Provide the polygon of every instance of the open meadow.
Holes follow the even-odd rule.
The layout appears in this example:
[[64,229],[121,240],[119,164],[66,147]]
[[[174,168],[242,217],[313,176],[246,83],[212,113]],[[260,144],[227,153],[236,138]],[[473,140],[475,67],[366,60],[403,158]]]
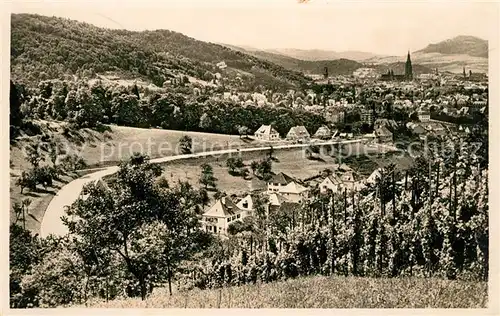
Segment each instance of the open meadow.
[[[300,148],[274,150],[273,156],[272,171],[276,174],[282,172],[301,181],[318,175],[325,169],[335,170],[341,163],[345,163],[362,177],[367,177],[376,169],[385,165],[389,161],[400,164],[403,169],[408,165],[408,157],[397,158],[397,153],[381,153],[381,148],[359,144],[346,145],[342,152],[342,156],[322,154],[316,159],[308,159],[304,149]],[[171,184],[180,181],[187,181],[195,187],[200,187],[199,180],[201,170],[200,166],[204,163],[210,164],[213,168],[214,175],[217,180],[217,188],[227,194],[240,196],[248,193],[252,190],[265,189],[266,183],[254,176],[249,179],[229,174],[226,162],[229,157],[241,157],[247,169],[252,174],[250,166],[252,161],[266,158],[269,151],[261,151],[257,152],[246,152],[230,155],[222,155],[168,162],[162,165],[164,169],[163,175]]]
[[[162,157],[180,154],[178,145],[180,137],[187,135],[191,137],[193,142],[192,152],[198,152],[234,148],[257,146],[262,146],[267,143],[233,135],[229,135],[156,129],[147,129],[118,126],[106,126],[106,130],[98,131],[91,129],[65,130],[66,123],[60,122],[39,121],[38,123],[43,133],[52,136],[53,141],[57,143],[60,154],[76,154],[86,162],[89,169],[118,164],[122,160],[127,159],[135,152],[141,152],[147,154],[152,158]],[[54,180],[53,187],[44,188],[38,186],[36,192],[25,189],[23,195],[16,183],[23,171],[31,167],[24,150],[28,146],[37,144],[42,142],[42,136],[34,136],[24,135],[18,139],[10,147],[10,181],[11,221],[15,220],[12,204],[19,203],[26,199],[30,199],[29,212],[25,222],[26,229],[36,233],[39,229],[45,211],[50,202],[59,189],[76,177],[83,175],[85,171],[72,175],[62,176],[60,180]],[[48,153],[41,151],[44,159],[41,164],[50,164]]]

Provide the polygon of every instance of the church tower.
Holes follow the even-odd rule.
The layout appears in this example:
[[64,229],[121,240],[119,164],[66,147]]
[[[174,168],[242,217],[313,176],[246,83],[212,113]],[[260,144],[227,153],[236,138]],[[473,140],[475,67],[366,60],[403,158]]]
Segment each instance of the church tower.
[[410,53],[408,50],[407,61],[406,59],[405,70],[405,79],[410,81],[413,80],[412,64],[411,63]]

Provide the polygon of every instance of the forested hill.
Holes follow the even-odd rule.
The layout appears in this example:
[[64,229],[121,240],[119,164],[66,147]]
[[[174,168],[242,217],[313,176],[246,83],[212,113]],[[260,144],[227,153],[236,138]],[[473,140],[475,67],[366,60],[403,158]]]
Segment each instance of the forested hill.
[[159,85],[170,78],[179,75],[185,75],[208,81],[212,80],[216,72],[223,72],[216,67],[217,62],[224,61],[228,67],[223,74],[230,84],[237,84],[250,89],[259,84],[269,88],[283,89],[305,85],[308,81],[302,74],[288,70],[272,63],[220,45],[199,41],[179,33],[163,30],[138,32],[100,28],[89,24],[61,18],[27,14],[12,14],[11,19],[11,75],[14,80],[34,84],[41,80],[66,77],[85,71],[92,74],[111,71],[125,77],[141,77]]

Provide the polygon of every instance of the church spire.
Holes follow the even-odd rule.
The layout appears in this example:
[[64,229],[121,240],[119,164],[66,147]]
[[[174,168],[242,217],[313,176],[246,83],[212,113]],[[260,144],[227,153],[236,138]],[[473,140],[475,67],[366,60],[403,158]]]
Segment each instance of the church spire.
[[407,58],[405,66],[405,79],[410,81],[413,80],[412,64],[411,63],[410,51],[408,50]]

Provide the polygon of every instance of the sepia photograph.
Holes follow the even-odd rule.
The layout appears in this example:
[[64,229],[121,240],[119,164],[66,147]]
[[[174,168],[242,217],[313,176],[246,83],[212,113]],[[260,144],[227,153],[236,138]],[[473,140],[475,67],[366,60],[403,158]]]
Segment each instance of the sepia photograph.
[[490,88],[498,92],[498,52],[499,2],[358,2],[317,0],[152,2],[32,1],[13,0],[3,23],[10,48],[4,47],[9,95],[10,109],[5,111],[5,144],[6,200],[4,245],[6,260],[5,310],[54,309],[193,309],[486,309],[491,307],[492,263],[489,168]]

